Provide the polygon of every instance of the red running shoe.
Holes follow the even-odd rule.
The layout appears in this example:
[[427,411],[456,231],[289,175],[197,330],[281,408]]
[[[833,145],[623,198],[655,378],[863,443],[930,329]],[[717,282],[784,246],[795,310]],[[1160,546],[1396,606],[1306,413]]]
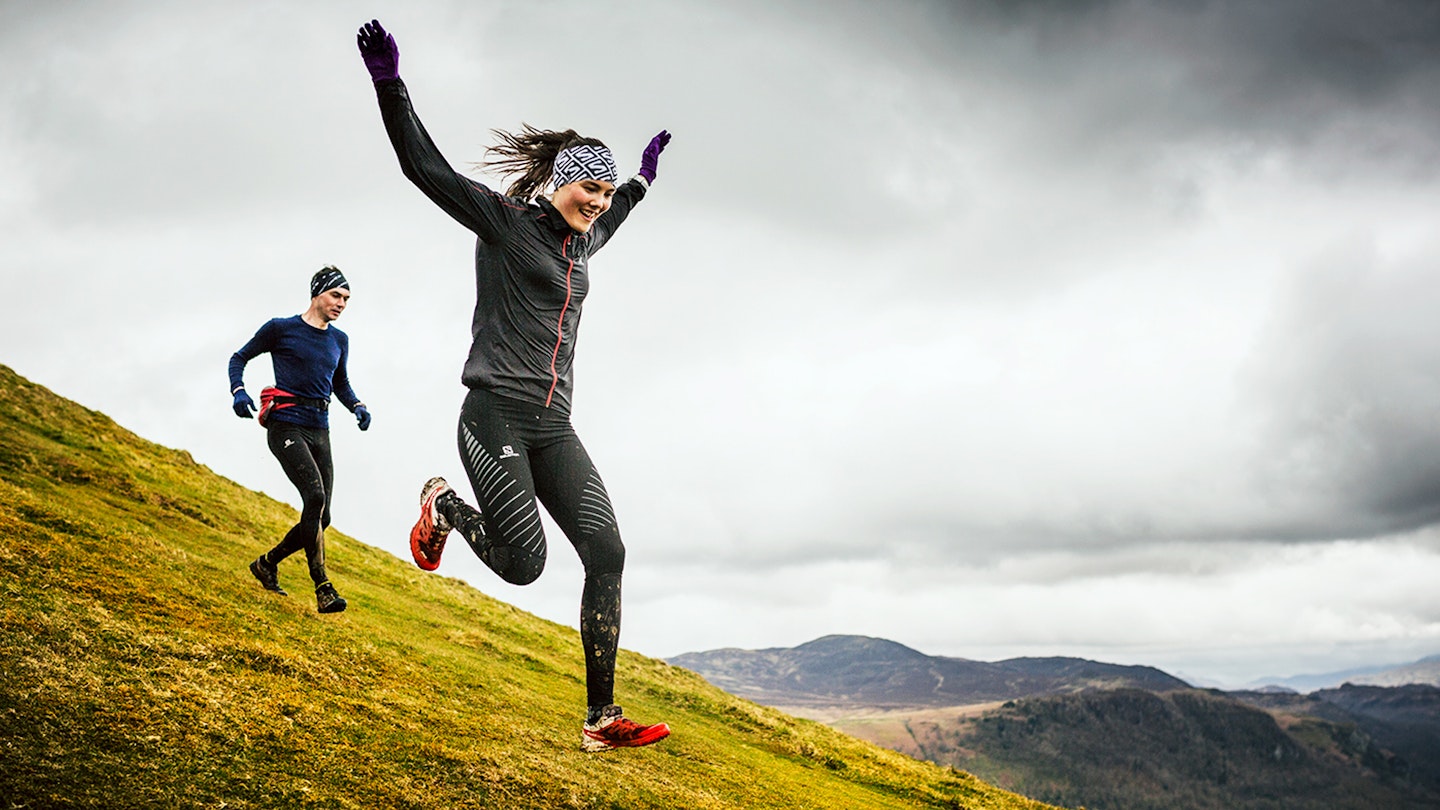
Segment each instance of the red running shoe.
[[604,708],[600,718],[594,723],[584,723],[581,744],[583,752],[597,752],[623,747],[636,747],[648,745],[669,736],[670,730],[667,724],[642,725],[625,718],[619,706],[612,704]]
[[410,533],[410,544],[413,558],[419,568],[428,571],[433,571],[438,568],[446,540],[452,528],[436,507],[436,501],[439,496],[453,490],[442,477],[433,477],[427,481],[422,490],[420,504],[420,516]]

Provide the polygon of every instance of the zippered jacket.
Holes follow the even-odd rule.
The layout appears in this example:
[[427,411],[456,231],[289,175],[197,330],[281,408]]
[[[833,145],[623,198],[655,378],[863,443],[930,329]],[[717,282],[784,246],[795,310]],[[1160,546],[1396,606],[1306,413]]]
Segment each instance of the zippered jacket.
[[609,207],[584,235],[573,230],[548,200],[526,201],[499,193],[453,170],[428,135],[414,111],[403,80],[381,80],[375,85],[384,124],[405,175],[442,209],[477,236],[475,257],[477,298],[472,323],[472,344],[462,375],[463,384],[570,414],[573,385],[573,361],[582,304],[588,290],[588,258],[605,244],[649,188],[638,176],[618,186]]

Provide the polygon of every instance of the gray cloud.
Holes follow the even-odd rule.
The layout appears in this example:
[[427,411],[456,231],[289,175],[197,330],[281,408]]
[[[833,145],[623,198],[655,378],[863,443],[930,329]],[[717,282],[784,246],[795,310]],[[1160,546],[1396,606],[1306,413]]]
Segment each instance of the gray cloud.
[[[1433,286],[1436,203],[1436,15],[1428,4],[1000,3],[896,3],[436,4],[375,9],[400,42],[402,71],[431,134],[457,167],[481,157],[492,127],[571,126],[609,141],[627,170],[659,127],[676,133],[652,195],[595,262],[579,355],[576,422],[615,499],[628,546],[626,642],[646,652],[800,642],[827,631],[881,634],[939,654],[1084,654],[1200,670],[1238,659],[1274,672],[1343,648],[1401,656],[1440,641],[1417,582],[1440,568],[1437,523]],[[337,425],[336,525],[402,557],[419,481],[437,473],[461,479],[452,437],[473,291],[470,237],[409,186],[397,170],[352,40],[362,17],[340,2],[289,9],[192,4],[8,5],[0,46],[0,109],[0,361],[243,483],[288,500],[292,492],[249,425],[230,416],[222,366],[263,319],[299,310],[310,271],[334,261],[351,277],[352,378],[377,419],[367,434]],[[550,572],[531,589],[502,586],[463,554],[447,562],[459,576],[556,621],[573,621],[577,565],[556,536]],[[1351,586],[1355,571],[1404,584],[1389,595]],[[936,625],[933,616],[995,614],[1006,620]],[[1253,615],[1297,617],[1257,635]],[[1172,605],[1131,623],[1134,603]],[[1228,639],[1264,638],[1256,652]]]
[[1289,532],[1312,536],[1374,535],[1414,529],[1440,521],[1440,355],[1440,325],[1433,316],[1440,299],[1431,260],[1386,261],[1370,243],[1342,243],[1291,279],[1250,374],[1263,406],[1266,444],[1258,484],[1279,499],[1301,499],[1304,508],[1296,512],[1325,525],[1294,525]]

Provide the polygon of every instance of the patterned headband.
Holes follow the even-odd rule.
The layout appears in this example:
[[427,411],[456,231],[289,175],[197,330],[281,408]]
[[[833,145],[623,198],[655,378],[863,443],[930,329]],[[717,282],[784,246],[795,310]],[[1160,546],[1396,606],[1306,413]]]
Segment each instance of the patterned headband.
[[348,282],[340,270],[332,266],[326,266],[316,273],[312,278],[310,285],[311,294],[312,298],[332,289],[339,287],[350,289]]
[[613,183],[619,178],[611,150],[603,146],[579,145],[560,150],[555,160],[552,187],[557,189],[566,184],[586,180],[598,180]]

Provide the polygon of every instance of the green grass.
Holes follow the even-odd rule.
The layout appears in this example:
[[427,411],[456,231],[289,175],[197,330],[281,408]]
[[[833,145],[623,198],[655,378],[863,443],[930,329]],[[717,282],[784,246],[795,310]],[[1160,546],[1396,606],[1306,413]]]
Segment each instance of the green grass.
[[[342,615],[318,616],[306,587],[285,599],[259,589],[244,566],[294,523],[294,509],[220,477],[182,452],[158,446],[0,366],[0,808],[469,808],[1037,808],[1045,806],[993,787],[964,772],[917,761],[724,693],[689,671],[622,650],[616,675],[620,701],[633,718],[671,723],[672,737],[647,748],[585,755],[578,748],[584,680],[578,633],[496,601],[461,581],[425,572],[333,529],[327,535],[328,565],[353,607]],[[306,577],[293,562],[283,570],[298,587]]]

